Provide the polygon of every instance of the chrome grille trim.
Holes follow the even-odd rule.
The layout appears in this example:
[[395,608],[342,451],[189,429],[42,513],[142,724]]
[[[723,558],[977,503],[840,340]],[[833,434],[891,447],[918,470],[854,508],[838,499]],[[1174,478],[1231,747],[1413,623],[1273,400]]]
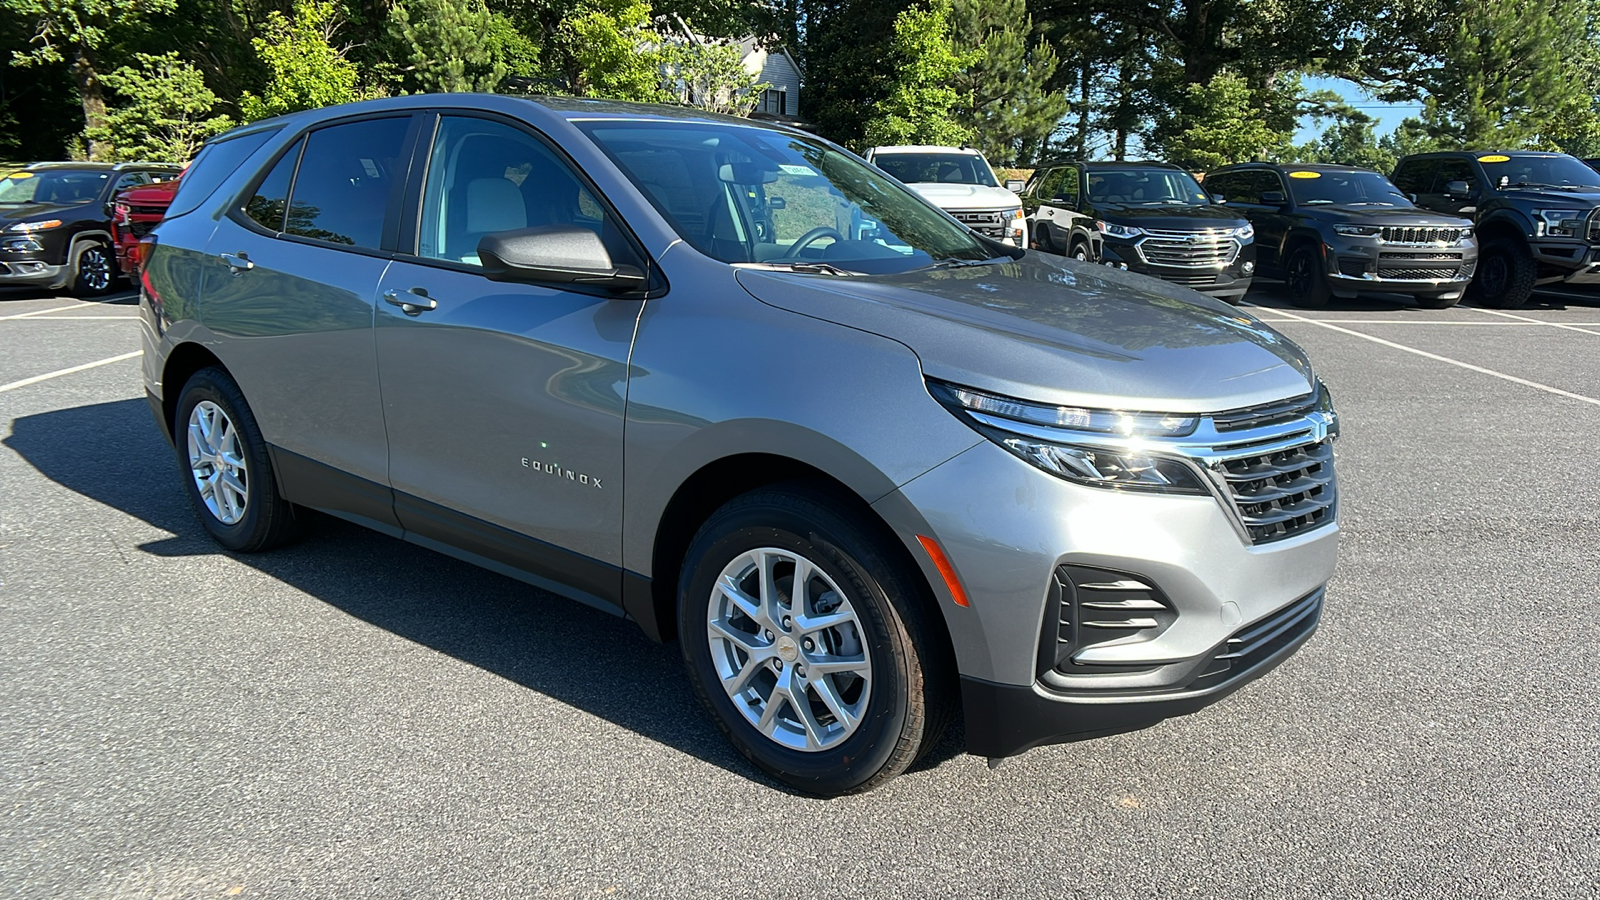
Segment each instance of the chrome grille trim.
[[1587,232],[1587,240],[1591,243],[1600,243],[1600,209],[1596,209],[1589,217]]
[[949,211],[952,216],[972,230],[990,238],[1000,239],[1007,236],[1007,227],[1006,210],[969,210]]
[[1231,235],[1230,230],[1203,229],[1191,231],[1159,230],[1146,230],[1146,235],[1134,244],[1136,251],[1145,263],[1151,265],[1185,268],[1224,268],[1236,260],[1242,245]]
[[1463,239],[1466,229],[1453,227],[1410,227],[1382,226],[1379,239],[1385,243],[1419,245],[1455,244]]

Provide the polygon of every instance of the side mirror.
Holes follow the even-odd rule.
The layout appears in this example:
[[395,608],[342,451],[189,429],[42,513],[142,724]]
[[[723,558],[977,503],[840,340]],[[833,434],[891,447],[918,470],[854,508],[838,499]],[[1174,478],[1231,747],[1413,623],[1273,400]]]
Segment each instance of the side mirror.
[[1405,195],[1408,200],[1414,204],[1419,203],[1419,198],[1418,194],[1414,193],[1406,193]]
[[1465,198],[1469,196],[1471,192],[1470,187],[1466,181],[1460,180],[1454,180],[1447,183],[1445,187],[1445,194],[1450,197],[1455,198]]
[[1281,191],[1265,191],[1260,195],[1261,204],[1266,205],[1282,206],[1287,204],[1287,198],[1285,193]]
[[1014,193],[1022,191],[1026,185],[1025,181],[1018,179],[1012,179],[1005,182],[1005,189]]
[[486,277],[493,281],[599,286],[619,293],[643,287],[646,275],[634,266],[615,265],[597,234],[585,228],[562,226],[541,226],[484,235],[478,246],[478,254]]
[[1213,193],[1209,195],[1213,203],[1220,204],[1224,204],[1227,202],[1223,194],[1217,193]]
[[771,196],[767,198],[767,205],[769,209],[777,210],[786,208],[786,199],[780,196]]

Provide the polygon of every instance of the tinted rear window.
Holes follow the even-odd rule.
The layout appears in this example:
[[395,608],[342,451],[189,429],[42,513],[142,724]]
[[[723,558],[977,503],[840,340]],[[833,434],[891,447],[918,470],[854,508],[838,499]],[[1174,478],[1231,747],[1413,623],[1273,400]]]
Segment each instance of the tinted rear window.
[[369,120],[336,125],[313,132],[308,138],[295,179],[285,230],[291,234],[334,243],[374,249],[379,248],[390,192],[399,173],[405,136],[410,124],[410,116]]
[[206,145],[190,166],[166,214],[170,218],[188,213],[200,205],[257,149],[276,131],[266,130]]

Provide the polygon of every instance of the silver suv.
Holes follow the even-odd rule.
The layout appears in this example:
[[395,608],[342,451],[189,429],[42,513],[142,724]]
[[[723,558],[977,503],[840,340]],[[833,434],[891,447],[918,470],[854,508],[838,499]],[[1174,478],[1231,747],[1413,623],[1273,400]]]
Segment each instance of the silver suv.
[[589,101],[456,95],[392,98],[256,122],[205,147],[143,252],[144,375],[153,412],[174,443],[183,484],[206,530],[231,551],[261,552],[292,538],[308,507],[347,519],[633,619],[653,639],[678,639],[691,682],[728,739],[757,766],[795,788],[825,796],[870,788],[904,770],[961,713],[968,752],[999,759],[1034,746],[1145,726],[1213,702],[1283,660],[1314,632],[1336,556],[1335,416],[1301,349],[1247,314],[1158,280],[1024,251],[977,235],[847,151],[799,131],[677,109]]

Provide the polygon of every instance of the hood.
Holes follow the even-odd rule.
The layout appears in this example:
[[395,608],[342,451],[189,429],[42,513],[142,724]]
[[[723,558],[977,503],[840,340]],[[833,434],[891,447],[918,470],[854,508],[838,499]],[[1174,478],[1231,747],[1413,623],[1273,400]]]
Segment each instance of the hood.
[[56,217],[65,218],[76,218],[78,213],[84,209],[96,206],[96,203],[68,204],[54,204],[35,203],[15,206],[0,205],[0,224],[8,225],[14,222]]
[[1600,189],[1590,188],[1567,190],[1523,188],[1501,190],[1497,193],[1499,197],[1511,202],[1533,206],[1548,206],[1564,209],[1582,209],[1600,206]]
[[1182,230],[1192,230],[1202,228],[1239,228],[1249,223],[1243,214],[1220,205],[1208,204],[1192,206],[1156,206],[1101,203],[1097,205],[1097,218],[1142,228]]
[[132,205],[145,206],[164,206],[169,205],[178,187],[178,181],[170,181],[158,184],[148,185],[128,189],[118,193],[116,199]]
[[1343,223],[1368,223],[1383,226],[1410,227],[1468,227],[1473,223],[1467,218],[1442,214],[1419,208],[1402,208],[1331,204],[1298,206],[1296,212],[1311,218]]
[[1301,348],[1247,313],[1157,279],[1030,252],[1021,259],[884,276],[825,276],[740,269],[736,278],[755,297],[771,305],[884,336],[911,347],[930,377],[1020,398],[1065,405],[1181,413],[1220,411],[1306,394],[1314,383],[1310,364]]
[[909,184],[912,189],[939,208],[947,210],[988,210],[1012,208],[1022,206],[1021,200],[1016,194],[1001,187],[994,187],[966,184],[920,182]]

